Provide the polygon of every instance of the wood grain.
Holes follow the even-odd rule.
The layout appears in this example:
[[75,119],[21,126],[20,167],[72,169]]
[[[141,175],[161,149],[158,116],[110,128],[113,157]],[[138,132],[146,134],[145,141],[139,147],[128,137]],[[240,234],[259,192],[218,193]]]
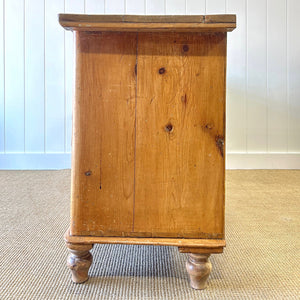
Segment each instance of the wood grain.
[[214,15],[206,16],[202,15],[194,16],[148,16],[126,15],[103,15],[59,14],[59,22],[64,28],[69,30],[84,31],[144,31],[148,32],[159,31],[194,32],[209,31],[232,31],[236,26],[236,15]]
[[224,139],[225,91],[226,33],[210,34],[196,34],[164,33],[155,34],[141,33],[138,38],[137,85],[137,106],[135,192],[134,231],[142,236],[163,237],[212,238],[224,238],[224,162],[225,152]]
[[214,253],[214,249],[221,249],[226,246],[225,240],[209,239],[198,239],[168,238],[150,238],[116,237],[111,237],[89,236],[75,236],[70,234],[70,230],[67,230],[64,236],[64,240],[68,243],[75,244],[97,244],[95,243],[104,244],[123,244],[144,245],[171,246],[175,246],[179,247],[179,251],[185,253],[185,249],[189,249],[189,252],[193,252],[197,253],[198,249],[205,249],[212,250],[208,253]]
[[223,247],[225,246],[219,246],[217,247],[182,247],[178,247],[179,252],[182,253],[191,253],[208,254],[219,253],[223,253]]
[[[194,18],[182,18],[183,23],[169,24],[164,17],[154,18],[158,22],[144,23],[152,18],[140,17],[133,19],[123,17],[109,18],[99,27],[99,18],[86,16],[82,23],[75,25],[89,30],[75,30],[76,62],[76,72],[73,132],[71,204],[71,225],[64,237],[70,252],[67,264],[72,271],[73,281],[80,283],[88,280],[88,272],[92,259],[89,249],[96,243],[177,246],[181,252],[190,254],[186,265],[193,288],[204,289],[211,269],[208,259],[210,253],[221,253],[225,247],[224,234],[225,108],[226,45],[228,27],[221,23],[222,31],[217,23],[221,18],[202,18],[200,23],[189,23]],[[180,32],[190,28],[197,29],[200,24],[206,33]],[[151,32],[105,32],[105,30],[128,31],[155,31]],[[167,33],[163,32],[166,28],[179,31]],[[212,27],[222,32],[210,33]]]
[[136,84],[135,66],[136,60],[136,33],[95,33],[75,32],[76,46],[76,74],[75,97],[73,116],[72,188],[71,223],[71,234],[93,234],[96,230],[97,234],[127,231],[131,231],[133,219],[134,159],[135,98]]
[[59,22],[81,22],[100,23],[104,22],[109,23],[168,23],[225,23],[236,23],[236,15],[232,15],[228,14],[224,15],[97,15],[75,14],[59,14]]

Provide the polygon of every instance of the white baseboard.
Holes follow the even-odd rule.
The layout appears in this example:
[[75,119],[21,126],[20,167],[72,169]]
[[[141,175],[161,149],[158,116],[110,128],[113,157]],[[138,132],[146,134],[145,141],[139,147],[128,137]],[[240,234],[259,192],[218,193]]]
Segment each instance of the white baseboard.
[[300,169],[300,153],[227,153],[226,158],[226,168],[229,169]]
[[5,170],[50,170],[63,169],[67,169],[71,168],[71,153],[0,153],[0,169]]
[[[71,168],[71,153],[0,153],[0,169],[5,170],[44,170],[67,169]],[[227,153],[226,168],[229,169],[300,169],[300,153],[273,153],[269,154],[263,153]]]

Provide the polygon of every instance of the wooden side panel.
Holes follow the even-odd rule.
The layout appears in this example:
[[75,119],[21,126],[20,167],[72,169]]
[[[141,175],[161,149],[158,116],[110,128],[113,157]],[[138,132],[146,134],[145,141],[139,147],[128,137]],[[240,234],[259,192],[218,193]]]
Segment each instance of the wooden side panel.
[[142,236],[165,237],[222,238],[224,234],[224,166],[225,149],[224,142],[226,39],[226,33],[206,34],[186,34],[174,33],[162,34],[140,33],[138,39],[137,94],[136,161],[136,171],[134,221],[134,232]]
[[121,236],[125,232],[132,230],[133,214],[134,168],[135,106],[136,77],[135,73],[136,55],[136,33],[94,33],[76,32],[76,77],[75,98],[73,114],[73,144],[72,167],[72,190],[71,235],[106,235]]

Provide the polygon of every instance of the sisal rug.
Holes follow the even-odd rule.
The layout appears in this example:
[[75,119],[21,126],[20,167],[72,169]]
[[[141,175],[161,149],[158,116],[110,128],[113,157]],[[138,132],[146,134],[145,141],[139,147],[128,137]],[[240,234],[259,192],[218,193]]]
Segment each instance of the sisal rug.
[[210,256],[213,268],[208,287],[205,291],[197,291],[190,288],[185,268],[185,255],[178,252],[177,248],[172,247],[117,245],[96,245],[92,251],[94,261],[90,271],[90,280],[82,285],[72,283],[66,264],[67,251],[62,237],[68,227],[70,187],[70,170],[60,171],[0,171],[0,299],[167,299],[300,299],[300,276],[299,272],[300,252],[299,234],[300,224],[300,171],[271,170],[227,171],[226,182],[226,236],[227,246],[223,254]]

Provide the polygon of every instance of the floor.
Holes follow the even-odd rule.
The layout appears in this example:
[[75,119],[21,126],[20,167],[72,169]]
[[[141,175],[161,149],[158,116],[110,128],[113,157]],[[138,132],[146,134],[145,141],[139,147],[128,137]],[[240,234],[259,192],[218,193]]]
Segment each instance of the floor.
[[300,276],[299,272],[300,252],[300,171],[272,170],[226,171],[226,235],[227,247],[222,255],[212,255],[211,260],[213,268],[208,287],[205,291],[197,291],[190,288],[185,268],[185,254],[180,254],[175,247],[108,245],[96,245],[93,250],[94,262],[91,268],[89,281],[80,285],[71,283],[69,270],[65,266],[67,251],[62,237],[68,226],[70,189],[70,170],[59,171],[0,171],[0,299],[163,299],[300,299]]

